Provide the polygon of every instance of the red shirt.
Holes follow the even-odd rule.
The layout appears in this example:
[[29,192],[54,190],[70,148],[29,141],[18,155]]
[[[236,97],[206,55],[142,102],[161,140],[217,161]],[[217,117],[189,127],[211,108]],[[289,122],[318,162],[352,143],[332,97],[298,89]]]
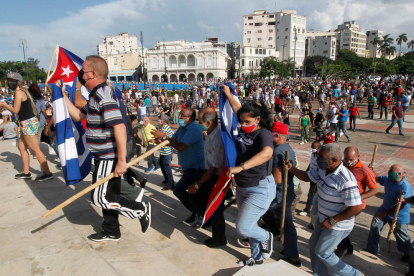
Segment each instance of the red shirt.
[[[360,194],[364,193],[367,189],[367,188],[372,189],[378,188],[377,187],[377,185],[375,176],[372,170],[367,166],[362,163],[362,161],[358,160],[358,163],[354,166],[349,168],[347,167],[354,175],[357,181],[357,182],[359,189]],[[366,200],[362,200],[362,208],[365,209],[366,205]]]
[[331,143],[333,143],[334,139],[334,137],[331,133],[329,136],[329,138],[325,138],[324,136],[323,141],[323,145]]
[[349,116],[356,116],[359,109],[358,107],[350,107],[349,110]]

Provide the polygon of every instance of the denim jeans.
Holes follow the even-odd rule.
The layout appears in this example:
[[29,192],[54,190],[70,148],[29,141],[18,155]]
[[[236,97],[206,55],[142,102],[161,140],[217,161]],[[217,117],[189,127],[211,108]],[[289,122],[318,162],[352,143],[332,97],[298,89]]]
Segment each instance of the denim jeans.
[[159,160],[159,164],[161,168],[161,170],[166,182],[167,182],[167,186],[171,188],[174,188],[174,183],[172,169],[170,165],[172,160],[172,154],[166,155],[162,155],[160,154]]
[[348,236],[352,229],[343,231],[337,230],[324,230],[319,227],[320,221],[318,221],[314,226],[314,231],[309,241],[310,255],[312,269],[315,276],[329,276],[331,272],[334,276],[360,276],[361,272],[349,265],[343,262],[334,252],[335,248],[339,244],[341,240]]
[[173,191],[174,194],[187,209],[193,213],[197,212],[196,211],[193,205],[191,204],[189,196],[187,190],[189,186],[195,182],[200,179],[205,172],[205,170],[193,168],[188,168],[190,169],[185,170],[182,177],[181,178],[175,185]]
[[[391,226],[392,220],[390,217],[386,217],[381,221],[377,216],[377,211],[373,217],[367,243],[367,251],[373,254],[377,254],[380,250],[380,246],[379,244],[381,233],[385,224],[387,223]],[[410,253],[410,236],[407,234],[408,224],[401,224],[397,223],[394,232],[393,232],[397,242],[397,246],[398,250],[404,254],[409,255]]]
[[385,114],[385,119],[388,119],[388,112],[389,106],[381,106],[380,115],[380,119],[382,118],[383,114],[384,112]]
[[175,112],[174,110],[173,117],[173,124],[178,124],[178,115],[179,111],[177,109]]
[[409,106],[403,106],[402,105],[404,114],[403,117],[403,121],[405,121],[405,116],[407,109],[408,111]]
[[146,116],[149,117],[150,115],[150,107],[146,107]]
[[[154,154],[150,154],[152,155],[148,156],[147,163],[148,161],[148,168],[152,168],[160,166],[158,164],[158,159]],[[148,151],[157,146],[154,144],[149,144],[147,150]]]
[[265,241],[270,237],[267,231],[260,227],[259,227],[257,223],[261,216],[263,216],[268,209],[272,201],[276,195],[276,187],[273,176],[271,175],[260,181],[257,186],[244,188],[237,186],[236,195],[236,199],[239,211],[236,221],[236,229],[241,236],[248,238],[251,246],[251,257],[257,260],[262,260],[262,251],[260,243]]
[[340,132],[342,129],[342,131],[348,140],[351,141],[351,139],[347,131],[346,126],[346,121],[343,122],[339,121],[338,122],[336,127],[335,140],[335,141],[339,141],[338,140],[340,136]]
[[153,112],[155,115],[156,108],[157,110],[157,105],[154,105],[153,103]]
[[391,130],[395,125],[397,122],[399,129],[399,134],[402,135],[403,135],[403,122],[402,118],[401,118],[397,120],[396,118],[392,118],[391,124],[390,125],[386,130],[386,132],[390,132],[388,131]]
[[368,118],[369,118],[373,119],[374,113],[374,105],[368,105]]

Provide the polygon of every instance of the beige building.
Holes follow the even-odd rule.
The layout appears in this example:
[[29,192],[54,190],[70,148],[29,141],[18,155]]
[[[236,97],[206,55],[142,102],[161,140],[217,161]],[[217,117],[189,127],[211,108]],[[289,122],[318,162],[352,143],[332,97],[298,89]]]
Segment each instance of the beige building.
[[337,52],[342,49],[346,49],[350,50],[354,52],[361,57],[365,57],[366,55],[367,37],[366,33],[362,32],[362,28],[359,27],[356,23],[356,21],[348,21],[338,26],[337,31]]
[[243,45],[246,46],[262,48],[276,48],[276,27],[275,29],[276,21],[276,13],[269,13],[265,10],[257,10],[252,14],[243,16]]
[[158,42],[155,47],[147,50],[148,70],[148,81],[156,82],[168,82],[203,81],[221,78],[222,80],[228,76],[226,72],[228,56],[226,49],[227,45],[226,42],[211,41],[195,42],[189,42],[185,40],[180,40],[176,41],[172,41]]
[[335,61],[336,55],[336,38],[337,34],[334,29],[327,32],[315,31],[311,30],[306,32],[306,36],[308,48],[308,56],[322,56],[330,59]]
[[[365,57],[372,58],[375,56],[377,58],[383,57],[382,56],[380,50],[379,52],[379,47],[378,45],[376,46],[372,43],[377,35],[380,39],[383,39],[383,31],[379,30],[371,30],[373,31],[368,31],[366,32],[367,38],[366,48],[367,50],[367,56]],[[374,52],[376,51],[376,53],[374,56]]]

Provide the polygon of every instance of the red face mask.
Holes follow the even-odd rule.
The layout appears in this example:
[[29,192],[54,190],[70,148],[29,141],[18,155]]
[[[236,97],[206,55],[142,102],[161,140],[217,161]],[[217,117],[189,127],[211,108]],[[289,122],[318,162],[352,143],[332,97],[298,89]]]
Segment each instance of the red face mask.
[[250,125],[242,125],[241,127],[244,133],[250,133],[256,128],[257,124],[256,122]]

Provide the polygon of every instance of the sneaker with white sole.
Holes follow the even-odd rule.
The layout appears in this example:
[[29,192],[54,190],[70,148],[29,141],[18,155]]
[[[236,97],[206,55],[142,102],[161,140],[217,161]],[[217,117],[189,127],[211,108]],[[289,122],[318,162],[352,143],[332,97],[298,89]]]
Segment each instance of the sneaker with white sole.
[[270,258],[271,255],[273,250],[273,235],[271,232],[267,232],[269,233],[269,238],[265,241],[261,243],[262,255],[263,259],[267,259]]
[[241,247],[246,248],[250,248],[250,245],[248,237],[247,239],[243,239],[239,238],[238,237],[237,242]]
[[35,181],[41,181],[50,180],[54,178],[54,177],[52,173],[48,174],[43,173],[43,175],[41,176],[36,177]]
[[303,211],[298,214],[301,216],[306,216],[309,214],[307,212]]
[[106,241],[119,241],[120,237],[121,239],[121,235],[120,233],[116,235],[110,235],[105,232],[106,231],[101,231],[101,232],[93,234],[91,234],[88,238],[93,241],[99,242]]
[[243,267],[244,266],[251,266],[263,264],[263,260],[254,260],[253,258],[249,258],[249,259],[241,261],[238,262],[239,265]]
[[151,224],[151,204],[148,202],[144,202],[142,203],[145,209],[143,215],[139,217],[139,218],[141,225],[142,233],[145,233],[150,226]]
[[15,179],[30,179],[32,178],[32,174],[30,172],[26,174],[24,173],[20,173],[15,175]]

